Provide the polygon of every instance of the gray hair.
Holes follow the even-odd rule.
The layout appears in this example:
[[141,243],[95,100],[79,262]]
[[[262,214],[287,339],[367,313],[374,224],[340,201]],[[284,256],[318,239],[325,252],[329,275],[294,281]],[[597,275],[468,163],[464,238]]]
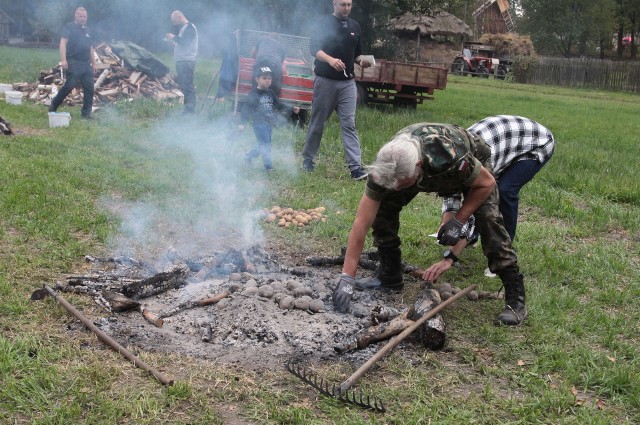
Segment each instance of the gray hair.
[[378,153],[375,162],[367,168],[369,172],[376,184],[388,189],[396,189],[398,181],[415,175],[416,171],[416,164],[421,160],[421,149],[419,140],[406,133],[402,133],[397,135],[390,141],[383,146]]

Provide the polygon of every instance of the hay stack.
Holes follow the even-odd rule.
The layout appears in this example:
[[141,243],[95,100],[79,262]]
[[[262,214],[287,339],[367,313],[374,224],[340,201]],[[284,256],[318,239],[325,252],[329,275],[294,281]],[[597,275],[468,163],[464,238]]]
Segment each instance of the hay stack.
[[526,35],[521,35],[514,33],[504,33],[502,34],[484,34],[480,40],[483,44],[488,44],[494,46],[494,57],[505,57],[528,56],[535,56],[535,51],[530,37]]

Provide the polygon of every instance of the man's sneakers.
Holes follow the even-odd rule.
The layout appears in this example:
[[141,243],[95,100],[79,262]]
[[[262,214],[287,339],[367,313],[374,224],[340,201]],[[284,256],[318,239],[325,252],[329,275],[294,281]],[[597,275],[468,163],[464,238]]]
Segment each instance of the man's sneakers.
[[[357,169],[350,171],[350,176],[353,180],[358,181],[366,179],[368,174],[364,168],[365,167],[360,167]],[[301,168],[305,172],[310,173],[314,171],[314,165],[313,161],[308,159],[304,159]]]
[[350,175],[353,180],[359,181],[367,178],[368,174],[365,170],[365,169],[361,167],[352,171],[351,170]]

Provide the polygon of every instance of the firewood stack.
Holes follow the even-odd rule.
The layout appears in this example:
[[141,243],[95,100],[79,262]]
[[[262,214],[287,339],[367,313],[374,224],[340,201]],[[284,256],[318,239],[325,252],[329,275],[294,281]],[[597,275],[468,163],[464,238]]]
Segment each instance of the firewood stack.
[[[96,56],[96,72],[94,76],[94,107],[101,106],[124,100],[142,98],[151,98],[160,101],[178,99],[183,99],[183,94],[169,73],[161,78],[152,78],[143,72],[130,70],[125,65],[123,60],[114,53],[107,43],[102,43],[95,48]],[[41,71],[37,82],[33,83],[22,82],[13,84],[13,89],[27,93],[25,97],[36,103],[50,105],[52,99],[64,84],[64,72],[59,65],[51,69]],[[82,89],[77,86],[65,100],[65,104],[71,106],[82,105]]]

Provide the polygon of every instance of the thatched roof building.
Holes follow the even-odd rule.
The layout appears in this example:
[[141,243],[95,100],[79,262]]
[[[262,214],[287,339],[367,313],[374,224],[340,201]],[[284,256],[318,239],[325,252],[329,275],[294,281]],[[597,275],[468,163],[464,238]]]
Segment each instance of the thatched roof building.
[[406,13],[399,17],[390,20],[389,25],[392,30],[399,34],[418,33],[419,36],[430,36],[434,35],[447,36],[472,36],[473,33],[470,27],[462,20],[447,12],[441,11],[437,15],[433,16],[414,15],[410,13]]
[[398,46],[397,53],[398,59],[415,61],[419,62],[426,61],[441,63],[448,66],[461,49],[463,38],[473,36],[473,31],[464,21],[449,13],[442,11],[433,16],[415,15],[408,13],[389,21],[388,28],[392,30],[397,38],[401,41]]

